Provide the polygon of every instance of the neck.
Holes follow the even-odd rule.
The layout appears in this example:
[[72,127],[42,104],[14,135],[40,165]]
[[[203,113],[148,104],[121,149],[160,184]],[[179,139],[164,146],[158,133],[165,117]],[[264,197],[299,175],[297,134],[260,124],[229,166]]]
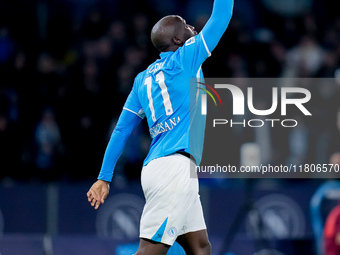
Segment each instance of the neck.
[[181,46],[173,45],[171,46],[170,46],[165,49],[160,52],[162,53],[167,52],[171,52],[170,51],[174,52]]

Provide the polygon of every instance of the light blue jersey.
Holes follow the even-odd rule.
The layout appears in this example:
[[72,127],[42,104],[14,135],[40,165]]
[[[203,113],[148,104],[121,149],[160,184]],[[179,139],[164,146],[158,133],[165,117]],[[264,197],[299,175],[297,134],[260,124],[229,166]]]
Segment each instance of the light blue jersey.
[[[207,47],[202,32],[194,37],[190,38],[186,43],[175,52],[166,52],[160,54],[160,58],[137,76],[134,83],[133,88],[124,106],[124,109],[133,112],[142,118],[146,116],[152,141],[149,152],[144,162],[145,165],[156,158],[172,154],[178,151],[184,151],[191,154],[195,159],[198,165],[201,159],[203,143],[203,134],[195,137],[195,145],[190,146],[190,133],[191,121],[198,105],[200,97],[197,93],[202,93],[202,90],[197,89],[198,83],[193,82],[197,79],[203,79],[203,74],[200,66],[206,58],[210,56],[210,52]],[[203,132],[205,128],[205,117],[201,116],[195,124],[195,128]],[[194,154],[189,147],[195,147],[199,148]],[[190,101],[190,93],[192,97]],[[198,97],[196,101],[194,97]]]
[[124,148],[128,138],[133,130],[146,115],[152,140],[149,152],[144,162],[144,166],[154,159],[181,151],[191,154],[199,165],[201,159],[203,146],[205,123],[205,117],[200,114],[199,110],[202,90],[199,90],[197,82],[202,82],[203,76],[201,66],[205,59],[210,56],[210,52],[214,49],[225,31],[231,18],[234,0],[215,0],[212,14],[205,26],[199,34],[187,40],[185,44],[174,52],[161,53],[160,58],[152,64],[143,72],[137,75],[131,92],[127,99],[122,112],[106,149],[100,173],[97,179],[111,181],[115,165]]

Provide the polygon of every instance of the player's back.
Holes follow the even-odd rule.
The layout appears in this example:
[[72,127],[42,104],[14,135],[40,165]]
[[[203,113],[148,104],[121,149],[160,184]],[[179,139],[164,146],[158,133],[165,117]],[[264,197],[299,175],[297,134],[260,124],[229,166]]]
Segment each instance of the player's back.
[[[177,151],[185,151],[190,153],[190,112],[197,106],[197,101],[192,97],[197,96],[195,92],[200,92],[197,88],[197,83],[191,84],[191,79],[204,78],[200,67],[203,62],[210,54],[204,45],[204,37],[200,34],[189,39],[184,46],[179,48],[176,52],[164,52],[160,54],[160,59],[158,59],[136,77],[133,89],[133,93],[137,99],[147,119],[150,133],[152,140],[149,153],[144,162],[145,165],[154,158],[165,156],[173,153]],[[205,121],[202,123],[204,131]],[[134,107],[135,111],[139,108]]]
[[[139,84],[138,89],[138,96],[148,121],[149,128],[155,128],[158,124],[162,124],[163,122],[176,116],[184,117],[190,111],[190,73],[184,67],[184,65],[178,56],[178,51],[174,52],[166,52],[160,54],[161,58],[157,60],[152,64],[143,72],[139,74],[136,80]],[[151,133],[152,139],[158,135]]]
[[173,153],[178,150],[185,150],[188,146],[190,119],[190,73],[185,69],[183,64],[178,56],[178,52],[161,53],[161,58],[156,61],[152,64],[142,73],[138,77],[139,81],[138,92],[139,99],[146,115],[152,142],[149,155],[157,157]]

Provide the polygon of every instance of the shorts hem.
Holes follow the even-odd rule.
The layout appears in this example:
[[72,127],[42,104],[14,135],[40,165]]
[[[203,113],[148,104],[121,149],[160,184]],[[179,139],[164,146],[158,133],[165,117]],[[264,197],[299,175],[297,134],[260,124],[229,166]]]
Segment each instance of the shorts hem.
[[165,240],[159,241],[151,240],[153,239],[145,235],[140,235],[139,238],[142,239],[146,239],[153,242],[158,243],[160,243],[171,246],[173,245],[177,238],[178,237],[185,234],[199,231],[203,230],[207,230],[207,227],[205,226],[200,226],[202,227],[198,227],[192,228],[190,229],[185,232],[178,234],[178,235],[175,240],[174,238],[173,241],[169,241]]
[[207,230],[207,227],[206,226],[202,226],[200,227],[192,228],[187,230],[187,231],[184,232],[179,234],[178,236],[180,236],[188,233],[195,232],[203,230]]
[[140,239],[146,239],[152,242],[157,243],[161,243],[167,245],[172,246],[176,240],[176,238],[173,242],[161,241],[157,241],[153,240],[149,237],[143,236],[139,236]]

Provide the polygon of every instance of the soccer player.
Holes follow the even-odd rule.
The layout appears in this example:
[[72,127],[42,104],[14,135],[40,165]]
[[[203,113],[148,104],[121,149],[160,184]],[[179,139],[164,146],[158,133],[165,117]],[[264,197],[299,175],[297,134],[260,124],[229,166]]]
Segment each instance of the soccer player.
[[[170,246],[176,241],[183,247],[187,254],[194,254],[201,255],[211,254],[211,247],[209,242],[198,191],[198,179],[190,177],[190,170],[201,162],[205,124],[205,120],[199,112],[200,95],[203,91],[198,89],[198,83],[192,85],[190,79],[196,79],[201,82],[203,78],[201,66],[205,59],[209,57],[227,28],[232,15],[233,5],[233,0],[215,0],[211,16],[199,35],[193,26],[188,25],[184,19],[175,15],[167,16],[158,21],[152,29],[151,34],[152,43],[160,52],[160,58],[153,63],[144,71],[138,74],[107,146],[98,180],[92,186],[87,194],[89,203],[96,209],[103,203],[109,192],[109,186],[115,165],[124,148],[126,142],[132,131],[139,123],[146,116],[152,140],[148,154],[144,161],[141,176],[141,182],[146,201],[141,218],[140,227],[140,242],[137,255],[148,254],[166,254]],[[194,123],[196,128],[189,129]]]

